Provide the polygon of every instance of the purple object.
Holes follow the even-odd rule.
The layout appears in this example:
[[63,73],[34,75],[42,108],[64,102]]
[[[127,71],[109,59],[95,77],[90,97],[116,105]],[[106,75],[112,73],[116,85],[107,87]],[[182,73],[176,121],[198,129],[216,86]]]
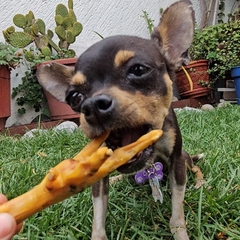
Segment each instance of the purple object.
[[142,171],[137,172],[135,176],[135,181],[139,184],[143,183],[148,179],[156,177],[159,181],[162,180],[163,176],[163,171],[162,173],[163,167],[163,165],[159,162],[157,162],[153,164],[152,167],[149,168]]

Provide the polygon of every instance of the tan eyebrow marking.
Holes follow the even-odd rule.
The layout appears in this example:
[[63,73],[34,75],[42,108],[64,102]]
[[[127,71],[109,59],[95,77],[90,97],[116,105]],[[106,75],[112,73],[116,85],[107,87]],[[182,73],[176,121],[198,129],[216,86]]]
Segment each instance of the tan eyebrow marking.
[[118,51],[115,57],[114,62],[115,66],[118,67],[119,67],[125,63],[133,57],[135,53],[131,51],[127,50],[122,50]]
[[72,77],[71,84],[75,85],[79,85],[84,84],[86,80],[86,76],[80,71],[79,71]]

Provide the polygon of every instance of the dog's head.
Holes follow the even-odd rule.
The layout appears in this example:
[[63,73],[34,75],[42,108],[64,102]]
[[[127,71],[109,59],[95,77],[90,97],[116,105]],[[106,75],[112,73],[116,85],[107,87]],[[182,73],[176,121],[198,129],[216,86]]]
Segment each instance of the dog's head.
[[[83,53],[78,60],[74,71],[58,64],[52,64],[43,66],[37,71],[38,79],[42,86],[58,99],[67,102],[75,111],[80,112],[80,119],[81,127],[88,137],[94,138],[106,131],[111,132],[106,142],[109,147],[116,148],[128,144],[134,141],[142,135],[152,129],[161,129],[165,118],[168,114],[172,98],[172,82],[171,78],[173,70],[188,60],[187,55],[187,51],[192,41],[194,29],[193,12],[190,1],[186,0],[182,0],[174,4],[167,9],[163,15],[159,25],[154,31],[150,40],[132,36],[119,36],[109,37],[95,44]],[[125,169],[128,171],[138,168],[142,168],[145,161],[152,153],[153,149],[149,147],[137,157],[132,160]]]

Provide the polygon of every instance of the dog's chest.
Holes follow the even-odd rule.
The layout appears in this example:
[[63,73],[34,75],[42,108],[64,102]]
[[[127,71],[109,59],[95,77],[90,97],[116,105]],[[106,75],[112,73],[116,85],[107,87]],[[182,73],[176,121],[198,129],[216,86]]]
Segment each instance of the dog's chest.
[[154,156],[154,162],[161,161],[164,165],[165,163],[169,164],[169,159],[173,151],[175,144],[176,140],[176,136],[175,129],[171,128],[164,132],[164,133],[160,140],[156,143],[154,149],[154,153],[153,158]]

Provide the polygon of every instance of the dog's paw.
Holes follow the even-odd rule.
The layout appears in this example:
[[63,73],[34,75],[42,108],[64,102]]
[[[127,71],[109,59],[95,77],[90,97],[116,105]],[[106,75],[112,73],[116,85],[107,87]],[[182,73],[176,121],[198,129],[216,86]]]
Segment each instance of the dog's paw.
[[92,233],[91,240],[107,240],[107,239],[106,235],[98,234],[93,234]]
[[92,233],[91,236],[91,240],[107,240],[106,232],[104,227],[96,227],[96,225],[93,225]]
[[189,240],[189,238],[185,227],[177,226],[175,227],[171,227],[171,233],[172,233],[175,240]]
[[123,177],[123,175],[116,175],[118,176],[114,176],[110,177],[109,182],[110,186],[112,184],[114,184],[119,181],[122,181]]
[[196,182],[195,189],[197,189],[204,185],[205,181],[203,178],[203,175],[199,167],[195,165],[193,165],[193,168],[192,166],[191,171],[195,174],[196,178]]
[[202,186],[206,183],[206,180],[202,179],[196,179],[196,185],[193,187],[196,189],[200,188]]

